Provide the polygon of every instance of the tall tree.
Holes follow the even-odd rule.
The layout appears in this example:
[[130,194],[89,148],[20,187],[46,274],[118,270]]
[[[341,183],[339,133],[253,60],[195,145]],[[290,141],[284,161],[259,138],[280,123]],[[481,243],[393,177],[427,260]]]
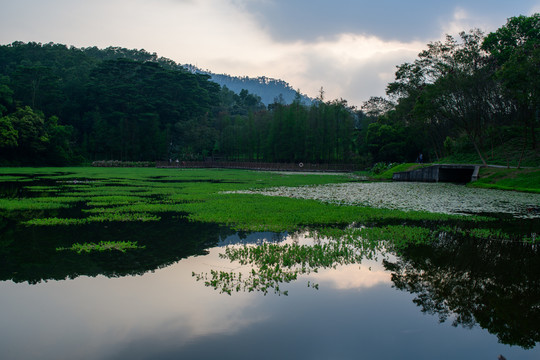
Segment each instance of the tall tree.
[[442,148],[442,141],[452,133],[441,133],[440,129],[454,129],[465,134],[476,151],[481,162],[486,165],[486,160],[482,150],[482,145],[486,141],[488,125],[496,119],[508,114],[512,108],[504,101],[500,86],[493,79],[494,69],[489,62],[486,51],[482,47],[483,33],[476,29],[469,32],[462,32],[458,40],[448,35],[445,40],[428,44],[428,48],[419,54],[419,58],[412,64],[405,64],[399,67],[396,73],[396,81],[388,86],[387,93],[398,100],[397,108],[401,111],[405,108],[413,118],[413,122],[419,121],[434,134],[441,134],[437,136],[439,145],[434,146]]
[[518,101],[520,113],[519,118],[524,126],[524,147],[527,145],[528,132],[532,140],[532,148],[536,149],[535,129],[539,122],[540,112],[540,69],[540,14],[536,13],[529,17],[521,16],[509,18],[505,25],[487,36],[482,44],[483,48],[491,54],[498,67],[497,76],[511,96]]

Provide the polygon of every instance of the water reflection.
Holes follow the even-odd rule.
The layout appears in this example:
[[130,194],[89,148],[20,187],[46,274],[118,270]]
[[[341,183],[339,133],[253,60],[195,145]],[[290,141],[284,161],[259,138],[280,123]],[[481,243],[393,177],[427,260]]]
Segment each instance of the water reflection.
[[[478,325],[496,335],[502,343],[531,348],[540,340],[540,280],[540,261],[539,246],[517,242],[481,241],[454,236],[442,238],[432,246],[410,246],[400,250],[399,256],[368,243],[354,245],[311,238],[309,234],[237,233],[217,225],[189,222],[184,219],[171,217],[159,223],[145,224],[98,224],[76,227],[50,227],[37,229],[12,223],[6,218],[0,219],[0,279],[36,284],[42,281],[72,279],[82,276],[118,277],[143,274],[163,268],[194,255],[207,255],[209,247],[233,245],[221,249],[220,267],[194,266],[191,271],[208,286],[222,293],[247,292],[275,293],[279,295],[288,295],[290,286],[284,286],[300,279],[303,286],[319,290],[319,284],[338,291],[374,287],[392,282],[396,288],[414,294],[414,303],[421,307],[422,312],[438,316],[441,322],[448,320],[455,326],[471,327]],[[80,242],[113,239],[120,241],[136,241],[147,248],[120,254],[116,252],[83,254],[55,251],[59,244],[72,244],[74,237]]]
[[[203,248],[205,244],[238,240],[250,248],[263,239],[276,239],[271,246],[317,246],[325,243],[305,235],[261,234],[247,236],[193,223],[172,225],[171,236],[178,231],[192,230],[195,235],[177,234],[173,239],[188,246],[186,251],[160,238],[152,239],[159,250],[152,250],[151,255],[162,259],[145,262],[143,267],[150,267],[150,263],[165,264],[175,258],[185,257],[169,266],[158,266],[155,271],[139,272],[139,276],[119,276],[140,267],[133,265],[113,274],[104,270],[100,276],[97,265],[104,266],[106,259],[87,261],[95,265],[73,280],[43,282],[33,285],[3,281],[0,285],[0,329],[0,349],[4,358],[17,359],[33,358],[122,359],[231,358],[240,359],[311,358],[315,359],[344,358],[394,359],[398,358],[433,359],[477,358],[496,359],[499,353],[509,358],[532,359],[539,357],[540,349],[524,350],[497,344],[497,339],[478,327],[465,330],[439,324],[431,317],[422,316],[412,301],[417,289],[435,288],[447,280],[451,284],[443,291],[423,291],[441,302],[453,304],[470,293],[471,297],[464,301],[462,307],[475,306],[490,312],[502,312],[496,301],[507,291],[533,300],[517,300],[508,319],[489,322],[474,318],[481,326],[499,335],[490,325],[503,326],[522,346],[524,337],[537,342],[533,321],[523,317],[538,315],[531,306],[538,297],[538,284],[533,275],[538,265],[537,249],[523,246],[498,247],[494,244],[463,244],[455,238],[440,242],[434,247],[406,247],[399,256],[374,249],[361,258],[341,264],[314,256],[304,262],[313,271],[299,274],[297,280],[284,285],[290,293],[289,297],[263,296],[258,292],[240,292],[225,296],[193,279],[192,272],[203,273],[216,268],[227,272],[249,270],[252,266],[223,258],[224,247]],[[493,296],[492,301],[481,304],[482,295],[473,288],[480,285]],[[402,292],[391,288],[392,281],[397,286],[400,282],[407,285]],[[114,253],[117,258],[127,254],[132,261],[143,261],[128,253]],[[94,255],[88,254],[71,259],[85,262]],[[318,292],[306,286],[307,282],[320,284]],[[504,269],[516,263],[520,258],[525,262],[514,269]],[[459,307],[452,306],[447,315],[452,318]],[[194,250],[204,256],[187,256]],[[67,272],[73,274],[78,264]],[[467,276],[480,284],[466,280]],[[513,290],[511,278],[517,286]]]
[[384,267],[392,272],[392,281],[396,288],[415,294],[414,303],[421,307],[422,312],[439,316],[441,323],[449,319],[454,326],[472,327],[477,324],[497,336],[502,343],[529,348],[534,347],[540,340],[540,278],[540,246],[516,242],[485,241],[481,242],[460,238],[445,238],[432,246],[409,247],[403,250],[400,257],[393,261],[384,260]]
[[[213,224],[205,224],[190,222],[185,219],[164,216],[163,221],[152,223],[124,223],[92,224],[81,226],[30,227],[19,224],[6,218],[0,218],[0,280],[11,280],[15,282],[27,282],[33,284],[49,280],[73,279],[79,276],[92,276],[103,275],[109,277],[117,277],[131,275],[140,275],[172,264],[190,256],[207,254],[207,249],[216,246],[220,238],[226,238],[235,233],[229,229]],[[80,243],[106,241],[135,241],[145,249],[130,250],[123,254],[116,251],[99,252],[87,254],[79,254],[69,251],[56,251],[60,247],[69,247],[75,242]]]
[[240,292],[260,292],[264,294],[290,295],[286,285],[303,277],[308,287],[318,290],[320,281],[336,290],[367,288],[391,282],[396,288],[416,295],[413,301],[425,313],[438,316],[441,323],[451,318],[452,325],[471,328],[477,325],[496,335],[501,343],[532,349],[540,339],[540,279],[540,246],[520,242],[484,241],[452,235],[440,238],[434,245],[409,245],[394,251],[369,242],[326,241],[312,240],[310,244],[303,244],[294,237],[282,243],[264,244],[257,246],[226,247],[222,257],[230,261],[231,269],[213,269],[205,273],[194,273],[195,278],[211,288],[230,295]]
[[[278,243],[263,242],[256,246],[227,246],[221,257],[239,265],[232,270],[211,269],[210,272],[200,273],[192,273],[196,280],[204,282],[205,286],[211,287],[222,293],[226,293],[230,295],[234,292],[261,292],[265,295],[271,292],[278,295],[288,295],[288,290],[283,290],[283,285],[297,280],[299,276],[313,273],[318,273],[320,269],[337,268],[338,265],[360,264],[364,259],[372,259],[380,250],[379,243],[356,238],[350,241],[330,239],[325,237],[321,237],[313,233],[314,238],[308,233],[292,234],[289,241]],[[315,289],[319,289],[319,283],[309,281],[307,286]]]
[[316,283],[320,283],[322,287],[327,287],[338,290],[358,290],[375,287],[384,284],[391,284],[391,274],[384,268],[380,262],[373,260],[365,260],[360,267],[358,264],[338,266],[334,269],[326,271],[320,271],[311,275]]
[[219,239],[218,246],[222,247],[222,246],[242,244],[248,244],[259,245],[263,243],[279,243],[284,241],[289,237],[287,232],[280,233],[268,232],[258,232],[254,233],[244,232],[238,232]]

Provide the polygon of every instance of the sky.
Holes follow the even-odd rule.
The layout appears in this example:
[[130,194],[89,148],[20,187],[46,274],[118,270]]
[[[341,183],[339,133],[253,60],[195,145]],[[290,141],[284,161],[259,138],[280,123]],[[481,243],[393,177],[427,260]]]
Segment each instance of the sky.
[[117,46],[133,49],[143,49],[182,64],[193,64],[204,70],[238,76],[263,76],[285,80],[294,88],[311,97],[317,97],[322,86],[326,100],[344,99],[354,106],[360,106],[372,96],[384,96],[386,85],[393,80],[396,66],[406,62],[412,62],[428,43],[444,39],[445,34],[457,35],[461,31],[477,28],[489,33],[504,25],[509,17],[540,12],[540,0],[368,0],[74,0],[0,0],[0,45],[10,44],[15,41],[47,43],[51,42],[80,47],[100,47]]

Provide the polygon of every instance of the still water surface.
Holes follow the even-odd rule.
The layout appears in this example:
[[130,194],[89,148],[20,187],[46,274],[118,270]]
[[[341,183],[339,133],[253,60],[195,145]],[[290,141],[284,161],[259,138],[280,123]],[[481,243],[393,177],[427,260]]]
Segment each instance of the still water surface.
[[[147,248],[144,257],[133,254],[114,268],[107,267],[111,258],[106,254],[80,255],[49,257],[25,249],[31,258],[22,259],[23,250],[12,250],[1,259],[17,259],[0,265],[0,354],[2,359],[296,359],[495,359],[501,354],[510,359],[539,359],[539,303],[540,297],[538,247],[521,244],[487,243],[482,245],[445,242],[433,247],[415,248],[400,255],[380,253],[375,259],[313,272],[285,285],[289,296],[251,292],[223,294],[195,279],[191,274],[220,270],[242,269],[241,265],[219,257],[227,244],[268,241],[291,242],[293,237],[283,234],[256,233],[237,235],[209,225],[179,223],[168,236],[176,245],[183,237],[187,249],[174,248],[166,240],[148,239],[156,246]],[[33,235],[21,227],[9,236],[20,237],[23,246],[31,246]],[[71,234],[80,237],[95,235],[98,230],[85,227]],[[307,286],[308,282],[320,284],[318,290]],[[47,234],[40,233],[40,240],[47,242]],[[38,255],[48,260],[36,260]]]

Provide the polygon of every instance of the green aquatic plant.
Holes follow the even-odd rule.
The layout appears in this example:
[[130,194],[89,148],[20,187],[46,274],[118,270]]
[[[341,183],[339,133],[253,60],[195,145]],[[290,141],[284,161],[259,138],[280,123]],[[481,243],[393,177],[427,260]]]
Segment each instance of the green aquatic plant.
[[241,191],[233,192],[239,194],[258,194],[267,196],[303,199],[308,199],[335,205],[375,208],[391,210],[400,210],[406,212],[414,211],[453,215],[463,215],[483,213],[506,213],[515,217],[540,218],[540,213],[528,209],[537,209],[540,202],[540,195],[536,194],[514,193],[482,189],[476,189],[448,183],[413,183],[409,182],[377,183],[358,183],[330,184],[315,186],[287,187]]
[[442,225],[437,228],[439,235],[452,236],[459,236],[463,238],[467,238],[476,239],[482,241],[488,240],[492,241],[535,242],[537,238],[535,231],[524,235],[511,234],[499,228],[463,228],[456,226],[450,226]]
[[523,239],[524,242],[535,244],[540,242],[540,238],[537,233],[531,233],[530,236],[525,236]]
[[115,222],[140,222],[157,221],[161,220],[161,217],[145,213],[136,213],[106,212],[98,215],[94,215],[84,218],[59,218],[55,217],[47,218],[42,218],[32,219],[22,223],[26,225],[41,226],[75,225],[82,225],[92,223]]
[[[298,280],[301,276],[342,265],[358,264],[388,250],[400,254],[414,247],[429,245],[441,240],[468,238],[480,241],[516,239],[516,234],[501,230],[501,224],[492,217],[433,212],[433,207],[422,207],[424,193],[433,190],[434,198],[450,200],[455,194],[476,195],[478,190],[439,184],[423,186],[386,183],[359,183],[344,175],[316,175],[227,170],[191,170],[84,168],[21,169],[21,176],[38,180],[46,178],[48,182],[20,184],[32,198],[12,199],[0,199],[0,208],[12,219],[29,226],[77,226],[99,223],[107,224],[99,228],[110,227],[109,223],[160,221],[162,217],[181,216],[193,221],[226,225],[240,231],[311,232],[313,242],[308,244],[285,244],[265,243],[259,246],[235,246],[226,248],[222,256],[232,262],[240,264],[241,269],[234,271],[212,270],[192,276],[206,285],[227,294],[242,291],[254,291],[287,295],[286,284]],[[121,245],[78,244],[68,250],[83,252],[116,249]],[[505,193],[502,202],[491,201],[490,205],[504,205],[514,198],[514,193]],[[525,236],[519,235],[521,241],[538,242],[535,232]],[[307,279],[309,288],[318,289],[320,284]],[[526,201],[534,199],[528,193]]]
[[355,246],[365,248],[368,243],[372,248],[378,244],[384,244],[394,249],[413,245],[428,244],[437,239],[438,232],[425,227],[396,225],[385,225],[387,226],[363,227],[349,227],[345,229],[322,229],[313,235],[318,237],[323,236],[348,243]]
[[112,195],[108,196],[102,195],[100,196],[92,196],[88,202],[87,200],[86,205],[94,207],[97,206],[115,206],[131,204],[147,201],[144,197],[140,196],[128,195]]
[[10,199],[4,199],[0,198],[0,209],[9,211],[32,210],[48,210],[55,209],[66,208],[70,206],[70,204],[66,202],[62,202],[61,200],[52,198],[46,198],[47,200],[43,201],[44,198],[36,199],[32,198]]
[[27,178],[24,176],[13,175],[5,174],[0,174],[0,182],[9,182],[26,180]]
[[294,231],[315,225],[322,226],[344,226],[354,223],[376,223],[392,221],[438,221],[461,220],[466,221],[493,220],[493,218],[434,213],[423,211],[411,211],[395,210],[362,206],[332,204],[310,199],[296,199],[287,197],[267,196],[254,194],[225,194],[209,195],[202,201],[179,204],[177,209],[189,213],[189,218],[196,221],[222,223],[239,230],[262,231]]
[[60,251],[73,251],[79,254],[84,253],[109,251],[116,250],[124,253],[128,250],[137,249],[144,249],[146,246],[139,246],[137,242],[125,241],[102,241],[98,243],[74,243],[70,248],[60,247],[55,250]]

